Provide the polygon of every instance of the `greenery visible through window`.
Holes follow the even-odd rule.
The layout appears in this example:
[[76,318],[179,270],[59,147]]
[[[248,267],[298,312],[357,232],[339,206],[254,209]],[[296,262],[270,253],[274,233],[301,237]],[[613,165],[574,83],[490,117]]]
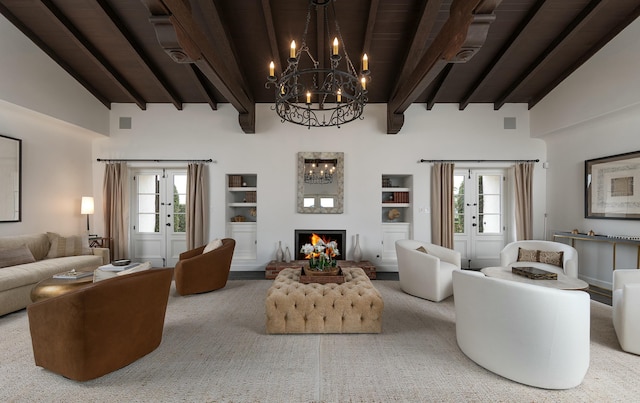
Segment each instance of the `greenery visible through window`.
[[464,176],[454,176],[454,233],[464,233],[464,222],[465,218],[464,211],[465,194],[464,183]]

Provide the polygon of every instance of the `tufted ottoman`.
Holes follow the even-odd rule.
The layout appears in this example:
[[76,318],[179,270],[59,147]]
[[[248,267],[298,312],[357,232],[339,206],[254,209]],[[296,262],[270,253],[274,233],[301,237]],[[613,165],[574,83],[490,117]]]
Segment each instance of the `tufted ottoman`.
[[327,284],[303,284],[299,282],[301,269],[289,268],[281,270],[267,293],[266,302],[266,331],[270,334],[311,333],[380,333],[382,326],[383,301],[380,293],[373,286],[369,278],[361,268],[342,268],[346,281],[342,284],[331,283]]

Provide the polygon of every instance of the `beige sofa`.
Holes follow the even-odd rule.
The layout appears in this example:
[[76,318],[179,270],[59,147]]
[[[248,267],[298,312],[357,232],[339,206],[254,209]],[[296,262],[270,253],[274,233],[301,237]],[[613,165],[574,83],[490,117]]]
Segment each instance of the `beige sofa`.
[[[69,256],[74,253],[68,248],[64,250],[64,239],[52,233],[35,234],[0,237],[0,255],[5,254],[5,256],[24,245],[29,249],[35,261],[30,263],[17,264],[12,266],[0,267],[0,316],[24,308],[31,303],[30,294],[31,290],[35,284],[55,274],[71,270],[93,270],[102,265],[110,263],[109,250],[105,248],[88,248],[88,242],[83,252],[88,254]],[[58,248],[50,253],[52,239]]]

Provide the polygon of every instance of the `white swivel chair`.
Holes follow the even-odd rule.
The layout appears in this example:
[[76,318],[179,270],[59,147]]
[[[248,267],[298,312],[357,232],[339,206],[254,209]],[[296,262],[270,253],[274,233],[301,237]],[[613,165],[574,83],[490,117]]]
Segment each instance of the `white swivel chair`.
[[[501,266],[506,267],[512,267],[533,266],[545,270],[561,274],[574,278],[578,278],[578,254],[575,248],[564,243],[539,240],[525,240],[521,241],[517,241],[507,244],[500,253]],[[563,252],[562,267],[557,266],[540,262],[524,261],[518,261],[518,256],[519,248],[527,250],[551,252]]]
[[613,273],[613,292],[612,297],[613,319],[613,323],[616,334],[621,347],[624,351],[640,355],[640,270],[636,269],[616,269]]
[[564,290],[496,278],[487,277],[481,272],[457,269],[453,274],[454,297],[456,321],[456,338],[459,347],[467,357],[488,370],[511,380],[535,387],[549,389],[566,389],[578,386],[583,380],[589,367],[590,355],[590,297],[585,291]]
[[454,250],[425,242],[405,239],[396,241],[395,245],[397,258],[400,287],[406,293],[436,302],[443,300],[453,294],[452,275],[453,270],[461,268],[461,254]]

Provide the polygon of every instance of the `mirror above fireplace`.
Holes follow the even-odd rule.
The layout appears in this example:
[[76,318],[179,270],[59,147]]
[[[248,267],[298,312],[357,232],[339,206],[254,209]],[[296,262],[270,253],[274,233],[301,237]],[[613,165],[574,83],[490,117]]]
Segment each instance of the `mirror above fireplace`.
[[338,214],[343,213],[344,197],[344,153],[340,152],[298,152],[298,159],[297,212],[302,213],[329,214]]

